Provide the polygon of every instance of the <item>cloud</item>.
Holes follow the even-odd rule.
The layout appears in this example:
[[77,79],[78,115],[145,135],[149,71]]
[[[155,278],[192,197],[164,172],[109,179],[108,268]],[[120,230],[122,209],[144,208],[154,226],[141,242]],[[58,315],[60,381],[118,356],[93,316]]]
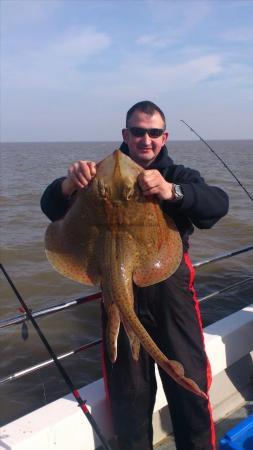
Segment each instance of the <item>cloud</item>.
[[222,72],[221,55],[212,55],[204,56],[181,63],[175,65],[165,66],[161,66],[157,68],[152,68],[152,73],[160,77],[158,79],[163,79],[176,85],[184,83],[189,84],[193,83],[193,84],[204,81],[208,79],[212,76],[220,74]]
[[[140,65],[132,65],[136,67],[132,72],[127,74],[126,81],[131,80],[133,84],[138,84],[138,87],[143,90],[152,88],[158,91],[169,91],[171,90],[188,88],[200,82],[207,80],[211,77],[222,73],[222,57],[217,54],[209,55],[196,58],[183,62],[179,62],[175,64],[167,63],[158,63],[154,64],[147,62]],[[124,67],[121,71],[122,76],[125,71]]]
[[182,8],[183,12],[183,27],[189,29],[191,29],[195,27],[209,16],[212,10],[212,2],[205,0],[200,1],[196,0],[190,2],[186,1],[184,5],[184,8]]
[[151,47],[156,48],[164,48],[174,43],[175,41],[175,39],[162,36],[149,34],[145,34],[145,35],[140,36],[136,41],[137,44]]
[[153,21],[158,27],[165,25],[167,29],[173,30],[181,34],[182,33],[188,32],[208,18],[213,9],[212,4],[209,0],[197,0],[193,1],[185,0],[176,1],[170,0],[150,0],[145,2],[145,9],[152,17]]
[[4,61],[3,76],[3,82],[8,87],[12,86],[18,89],[29,85],[29,89],[39,88],[41,92],[45,88],[60,90],[64,85],[64,89],[75,89],[75,83],[79,84],[80,80],[82,79],[85,65],[88,61],[93,59],[110,46],[111,40],[107,34],[90,27],[82,30],[74,28],[63,33],[49,43],[41,47],[30,49],[20,49],[18,54],[10,55],[6,54]]
[[220,36],[222,40],[223,38],[225,41],[239,43],[245,43],[249,42],[253,40],[253,28],[251,27],[245,27],[241,28],[235,28],[224,31]]
[[99,32],[94,29],[90,27],[82,31],[70,30],[62,37],[59,37],[49,48],[45,49],[45,55],[47,55],[51,58],[57,57],[58,59],[63,60],[68,59],[68,64],[76,64],[80,62],[84,62],[88,58],[98,52],[106,48],[110,45],[110,39],[108,35],[102,32]]
[[44,1],[38,0],[34,1],[14,0],[1,0],[1,19],[3,31],[10,31],[14,28],[18,26],[29,25],[40,22],[46,20],[49,16],[60,8],[61,8],[61,2],[52,0],[50,1]]
[[[41,0],[1,0],[3,34],[1,59],[2,85],[1,107],[3,111],[4,130],[8,130],[8,137],[13,135],[31,138],[31,134],[57,136],[64,139],[68,132],[74,136],[82,136],[84,122],[87,133],[96,135],[97,122],[104,124],[107,135],[112,127],[119,129],[124,120],[121,112],[133,103],[144,98],[149,98],[168,107],[199,110],[227,102],[229,111],[233,108],[238,111],[237,105],[241,104],[241,109],[252,108],[252,83],[251,42],[253,32],[249,24],[250,8],[244,1],[230,3],[217,1],[184,1],[162,0],[132,1],[134,8],[129,8],[128,2],[96,0]],[[106,115],[101,104],[107,108]]]
[[201,2],[187,1],[174,2],[161,0],[152,0],[146,3],[146,7],[151,11],[154,23],[156,23],[156,27],[160,31],[157,33],[150,33],[141,35],[136,41],[138,45],[144,45],[150,48],[159,48],[161,49],[181,41],[187,36],[192,29],[194,29],[204,21],[211,12],[210,2],[203,0]]

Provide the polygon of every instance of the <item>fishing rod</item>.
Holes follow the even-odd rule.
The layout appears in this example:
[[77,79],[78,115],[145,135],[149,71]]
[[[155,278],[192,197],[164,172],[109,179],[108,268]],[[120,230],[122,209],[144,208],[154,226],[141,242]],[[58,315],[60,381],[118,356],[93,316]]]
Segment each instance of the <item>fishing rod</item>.
[[83,400],[79,392],[75,387],[72,382],[67,373],[58,359],[38,324],[32,315],[30,311],[25,302],[18,291],[10,277],[1,263],[0,262],[0,267],[4,275],[19,301],[26,313],[39,336],[48,351],[61,375],[71,391],[82,410],[87,419],[99,438],[105,450],[112,450],[110,445],[107,442],[96,422],[92,415],[90,413],[86,405],[86,400]]
[[218,295],[234,288],[238,286],[240,286],[253,280],[253,277],[251,276],[243,280],[236,282],[217,291],[215,291],[199,299],[199,302],[204,302],[209,299]]
[[253,201],[253,197],[251,195],[241,182],[237,177],[232,170],[223,160],[213,149],[195,130],[188,124],[183,120],[181,119],[180,121],[182,122],[196,135],[209,149],[221,162],[223,165],[230,173],[245,192],[247,194],[251,201]]
[[[199,262],[194,263],[193,266],[194,268],[198,268],[208,264],[212,262],[215,262],[228,258],[253,250],[253,245],[249,245],[249,246],[241,248],[240,249],[224,253],[217,256],[206,259]],[[0,323],[0,329],[1,327],[1,321]]]
[[[81,304],[85,304],[92,301],[97,299],[101,299],[101,292],[93,294],[83,297],[52,306],[36,311],[31,311],[34,318],[38,318],[59,312],[73,307]],[[6,320],[0,320],[0,329],[11,325],[23,323],[28,320],[29,320],[23,310],[21,315],[10,318]],[[21,307],[20,310],[21,312]]]
[[[53,358],[48,360],[44,361],[37,364],[16,372],[9,375],[3,378],[0,378],[0,385],[17,379],[22,377],[28,374],[33,373],[41,369],[54,363]],[[203,297],[199,298],[199,303],[203,302],[224,292],[230,290],[247,283],[253,280],[253,276],[251,276],[243,280],[236,282],[217,291],[211,293]],[[102,343],[102,339],[98,339],[96,340],[65,353],[57,356],[57,359],[60,360],[67,358],[80,352],[98,345]]]
[[[28,374],[35,372],[40,369],[50,365],[55,361],[52,358],[50,359],[42,362],[19,371],[0,379],[0,384],[2,384],[22,377]],[[60,360],[67,358],[80,352],[88,349],[98,345],[102,342],[102,339],[98,339],[96,340],[91,342],[87,344],[81,346],[75,349],[65,353],[57,356],[57,359]]]
[[[89,302],[97,299],[101,299],[101,291],[94,294],[72,300],[52,306],[48,306],[40,310],[34,311],[30,310],[34,318],[39,318],[53,314],[57,312],[63,311],[73,307],[81,304],[85,304]],[[253,244],[236,250],[231,251],[193,263],[193,268],[198,268],[208,264],[238,255],[253,250]],[[29,319],[23,311],[23,314],[5,319],[0,321],[0,329],[14,325],[23,324]],[[53,302],[53,300],[50,301]]]

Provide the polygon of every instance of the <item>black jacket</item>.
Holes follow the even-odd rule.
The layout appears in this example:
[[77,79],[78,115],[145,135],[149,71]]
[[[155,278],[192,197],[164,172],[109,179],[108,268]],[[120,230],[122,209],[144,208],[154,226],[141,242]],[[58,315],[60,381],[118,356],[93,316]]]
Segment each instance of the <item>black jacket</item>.
[[[149,169],[157,169],[164,177],[167,181],[172,182],[181,186],[184,196],[183,200],[179,203],[174,203],[170,201],[162,201],[161,206],[165,213],[173,218],[177,226],[182,238],[185,250],[188,248],[188,237],[194,230],[193,224],[198,228],[205,229],[211,228],[217,221],[227,213],[229,204],[227,194],[220,188],[213,186],[207,185],[204,180],[200,175],[198,171],[179,165],[175,165],[172,160],[168,155],[167,148],[164,146],[154,162],[149,167]],[[63,217],[66,213],[73,199],[64,197],[61,190],[61,184],[65,177],[56,180],[47,187],[41,199],[41,209],[52,222]],[[127,145],[123,143],[120,148],[122,152],[128,155],[129,153]]]

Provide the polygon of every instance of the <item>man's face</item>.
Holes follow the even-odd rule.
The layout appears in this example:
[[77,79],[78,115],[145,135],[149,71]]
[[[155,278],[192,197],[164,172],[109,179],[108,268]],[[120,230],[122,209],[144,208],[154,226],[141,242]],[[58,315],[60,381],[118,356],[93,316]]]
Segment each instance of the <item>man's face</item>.
[[[143,137],[137,137],[133,135],[129,129],[123,129],[122,133],[124,141],[129,147],[129,154],[132,159],[138,164],[145,168],[149,166],[155,159],[160,152],[168,137],[168,133],[164,132],[160,137],[154,138],[150,137],[147,132]],[[129,121],[128,128],[135,127],[150,129],[152,128],[161,129],[165,126],[162,118],[158,112],[156,111],[152,116],[140,111],[136,110],[130,117]]]

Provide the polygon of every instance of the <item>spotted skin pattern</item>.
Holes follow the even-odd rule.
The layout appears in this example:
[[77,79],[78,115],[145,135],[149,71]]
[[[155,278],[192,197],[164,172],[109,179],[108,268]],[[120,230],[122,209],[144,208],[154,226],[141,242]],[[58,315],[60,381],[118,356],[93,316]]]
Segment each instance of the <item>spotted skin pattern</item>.
[[97,164],[97,173],[88,188],[81,189],[76,196],[76,200],[64,218],[49,225],[46,232],[45,242],[47,258],[55,269],[66,277],[84,284],[101,286],[104,305],[108,316],[107,337],[107,348],[111,361],[115,363],[117,356],[117,340],[121,322],[126,330],[134,359],[138,361],[140,343],[156,362],[179,384],[200,396],[206,398],[206,394],[202,392],[195,382],[184,375],[184,368],[179,362],[168,359],[158,348],[137,317],[134,310],[133,282],[142,287],[151,285],[164,280],[175,272],[182,260],[182,244],[180,236],[172,219],[163,213],[155,197],[145,197],[139,188],[137,178],[143,169],[119,150],[115,150],[112,154]]

